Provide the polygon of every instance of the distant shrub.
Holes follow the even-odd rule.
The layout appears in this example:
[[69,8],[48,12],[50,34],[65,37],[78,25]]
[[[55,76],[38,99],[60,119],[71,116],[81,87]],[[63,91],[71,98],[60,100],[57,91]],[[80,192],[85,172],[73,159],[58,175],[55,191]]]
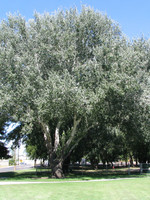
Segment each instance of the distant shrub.
[[14,159],[10,159],[12,160],[9,160],[9,165],[12,166],[10,165],[15,165],[16,164]]

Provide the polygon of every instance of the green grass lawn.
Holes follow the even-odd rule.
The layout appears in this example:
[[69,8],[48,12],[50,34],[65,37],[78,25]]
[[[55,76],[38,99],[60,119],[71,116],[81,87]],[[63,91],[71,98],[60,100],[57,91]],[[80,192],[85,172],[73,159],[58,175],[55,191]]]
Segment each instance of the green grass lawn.
[[34,184],[14,185],[10,185],[0,186],[0,200],[150,200],[150,178],[137,178],[133,179],[129,179],[108,181],[98,182],[84,182],[78,183],[80,182],[72,183],[50,183]]

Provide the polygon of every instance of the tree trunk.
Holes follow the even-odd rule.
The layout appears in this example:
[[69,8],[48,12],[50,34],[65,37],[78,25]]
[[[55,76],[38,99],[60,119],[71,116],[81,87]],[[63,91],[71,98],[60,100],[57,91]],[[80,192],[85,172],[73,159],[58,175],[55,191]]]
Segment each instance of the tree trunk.
[[130,156],[130,166],[134,167],[133,166],[133,158],[131,154]]
[[63,169],[62,170],[63,165],[63,161],[60,159],[54,159],[56,160],[51,160],[52,177],[55,178],[64,178]]
[[[63,170],[63,163],[65,159],[69,156],[71,152],[75,147],[80,140],[80,138],[75,141],[75,139],[77,127],[79,124],[81,120],[81,119],[76,120],[76,114],[74,117],[73,125],[70,136],[66,142],[63,146],[61,146],[60,139],[60,129],[61,123],[59,120],[55,128],[55,132],[53,133],[50,132],[50,128],[49,125],[42,122],[39,123],[42,125],[44,140],[45,138],[45,142],[48,152],[50,164],[50,166],[52,170],[52,177],[58,178],[62,178],[64,177]],[[52,137],[52,134],[54,134],[54,137]],[[72,143],[74,140],[74,143],[73,145]],[[65,156],[64,154],[65,151]]]
[[90,161],[92,169],[97,170],[98,168],[98,160],[96,159],[90,159]]
[[34,168],[36,168],[36,159],[34,159]]
[[41,123],[43,130],[44,137],[46,145],[48,152],[50,165],[52,172],[52,177],[57,178],[62,178],[64,177],[62,167],[63,159],[60,158],[62,157],[57,157],[57,150],[59,146],[59,129],[61,124],[62,123],[58,122],[55,130],[55,134],[54,145],[52,143],[52,138],[50,133],[50,129],[48,125],[44,123]]

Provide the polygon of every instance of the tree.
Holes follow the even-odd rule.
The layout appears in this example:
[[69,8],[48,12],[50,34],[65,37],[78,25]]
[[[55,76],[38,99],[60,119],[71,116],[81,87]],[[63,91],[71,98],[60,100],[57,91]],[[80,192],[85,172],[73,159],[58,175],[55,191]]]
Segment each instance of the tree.
[[8,148],[6,147],[5,146],[3,142],[0,142],[0,159],[5,159],[3,158],[7,159],[10,158]]
[[7,112],[13,119],[18,120],[22,123],[22,134],[32,133],[34,123],[41,127],[41,134],[43,135],[48,152],[53,175],[57,177],[62,177],[62,165],[63,161],[70,153],[89,128],[91,125],[89,120],[91,115],[93,105],[95,101],[96,93],[91,90],[95,87],[96,79],[94,85],[90,81],[90,87],[85,85],[89,79],[86,82],[86,73],[91,77],[92,68],[89,74],[86,70],[82,73],[87,62],[94,60],[94,52],[96,48],[103,48],[103,45],[109,45],[109,40],[114,40],[120,38],[120,32],[117,26],[107,17],[95,12],[89,8],[83,7],[82,11],[79,15],[75,8],[65,12],[60,11],[54,15],[44,14],[43,16],[36,13],[34,20],[29,20],[28,25],[21,16],[9,16],[7,21],[1,22],[0,33],[1,48],[0,52],[1,82],[2,86],[1,90],[4,97],[7,91],[6,99],[2,103],[1,109],[6,108]]
[[[105,162],[108,161],[108,162],[115,161],[119,155],[124,157],[125,160],[130,157],[132,161],[133,157],[140,162],[145,162],[149,160],[149,129],[149,123],[150,115],[148,103],[149,101],[149,59],[148,55],[149,49],[149,44],[144,40],[142,40],[133,45],[128,45],[130,46],[123,45],[123,49],[119,48],[111,58],[111,63],[110,60],[109,54],[105,55],[106,59],[104,61],[104,54],[100,58],[99,63],[102,62],[107,61],[106,67],[110,67],[107,74],[105,70],[105,76],[110,78],[110,82],[107,82],[107,88],[109,89],[105,90],[105,96],[103,100],[101,97],[101,102],[97,102],[94,113],[98,123],[97,128],[92,132],[88,135],[87,143],[85,148],[89,147],[90,151],[89,153],[87,148],[86,155],[88,155],[91,160],[91,163],[94,162],[98,163],[100,158]],[[118,65],[121,63],[120,67],[115,69],[115,73],[111,70],[111,66]],[[113,134],[113,130],[117,130],[118,137],[117,135]],[[136,48],[138,45],[138,49]],[[105,81],[109,78],[105,79]],[[116,141],[120,141],[120,143]]]
[[5,134],[5,123],[8,118],[7,119],[6,115],[3,114],[5,113],[0,113],[0,159],[5,158],[7,159],[10,158],[8,148],[6,147],[4,142],[2,141],[6,138],[4,136]]
[[[121,111],[117,112],[112,112],[110,105],[114,105],[115,98],[119,97],[125,100],[126,98],[137,86],[134,76],[136,71],[136,59],[133,63],[133,57],[132,48],[129,47],[119,28],[112,20],[98,12],[96,12],[90,8],[84,7],[79,14],[75,8],[65,12],[60,11],[53,15],[46,13],[42,15],[35,13],[35,18],[26,23],[25,19],[20,16],[8,16],[8,20],[1,21],[0,30],[0,68],[1,72],[0,77],[1,83],[0,92],[3,98],[0,103],[0,110],[6,113],[15,121],[20,121],[22,125],[20,133],[17,133],[19,138],[32,134],[43,137],[49,158],[52,170],[52,175],[58,178],[63,177],[62,167],[63,163],[73,150],[78,143],[92,127],[98,126],[101,122],[106,123],[108,116],[112,116],[114,121],[119,119],[119,114],[124,120],[126,114],[122,114],[123,106]],[[108,98],[112,92],[114,95],[111,102]],[[112,126],[117,126],[119,121]],[[130,56],[130,62],[126,61]],[[106,122],[102,121],[101,118],[106,120]],[[35,130],[39,127],[37,133]]]

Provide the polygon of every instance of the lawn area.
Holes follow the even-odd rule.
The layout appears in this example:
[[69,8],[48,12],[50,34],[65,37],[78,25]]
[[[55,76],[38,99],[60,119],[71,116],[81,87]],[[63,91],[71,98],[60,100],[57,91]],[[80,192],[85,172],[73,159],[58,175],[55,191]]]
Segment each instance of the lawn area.
[[43,171],[39,173],[36,172],[36,169],[32,168],[34,169],[22,170],[21,170],[14,172],[1,172],[0,175],[0,181],[29,181],[27,182],[40,181],[46,182],[53,181],[62,181],[81,180],[86,180],[105,179],[109,179],[128,178],[139,178],[150,177],[150,174],[143,174],[135,173],[128,175],[127,170],[128,169],[117,169],[108,171],[104,170],[74,170],[73,172],[66,175],[65,174],[65,179],[54,179],[50,178],[51,176],[50,172],[46,171]]
[[66,175],[64,179],[53,179],[51,178],[51,174],[48,172],[44,172],[44,171],[40,173],[36,173],[36,171],[35,169],[32,169],[28,170],[21,170],[14,172],[1,172],[0,175],[0,181],[40,181],[40,182],[43,181],[55,181],[74,180],[86,180],[105,179],[110,179],[125,178],[146,177],[150,176],[150,174],[144,174],[140,175],[139,173],[137,174],[133,174],[129,175],[119,170],[111,171],[106,173],[104,170],[104,172],[101,170],[86,170],[82,171],[78,170],[73,172]]
[[150,200],[150,178],[137,178],[133,179],[128,179],[108,181],[94,182],[83,182],[61,183],[46,183],[15,185],[4,185],[0,186],[0,200],[31,200],[29,199],[36,200]]

